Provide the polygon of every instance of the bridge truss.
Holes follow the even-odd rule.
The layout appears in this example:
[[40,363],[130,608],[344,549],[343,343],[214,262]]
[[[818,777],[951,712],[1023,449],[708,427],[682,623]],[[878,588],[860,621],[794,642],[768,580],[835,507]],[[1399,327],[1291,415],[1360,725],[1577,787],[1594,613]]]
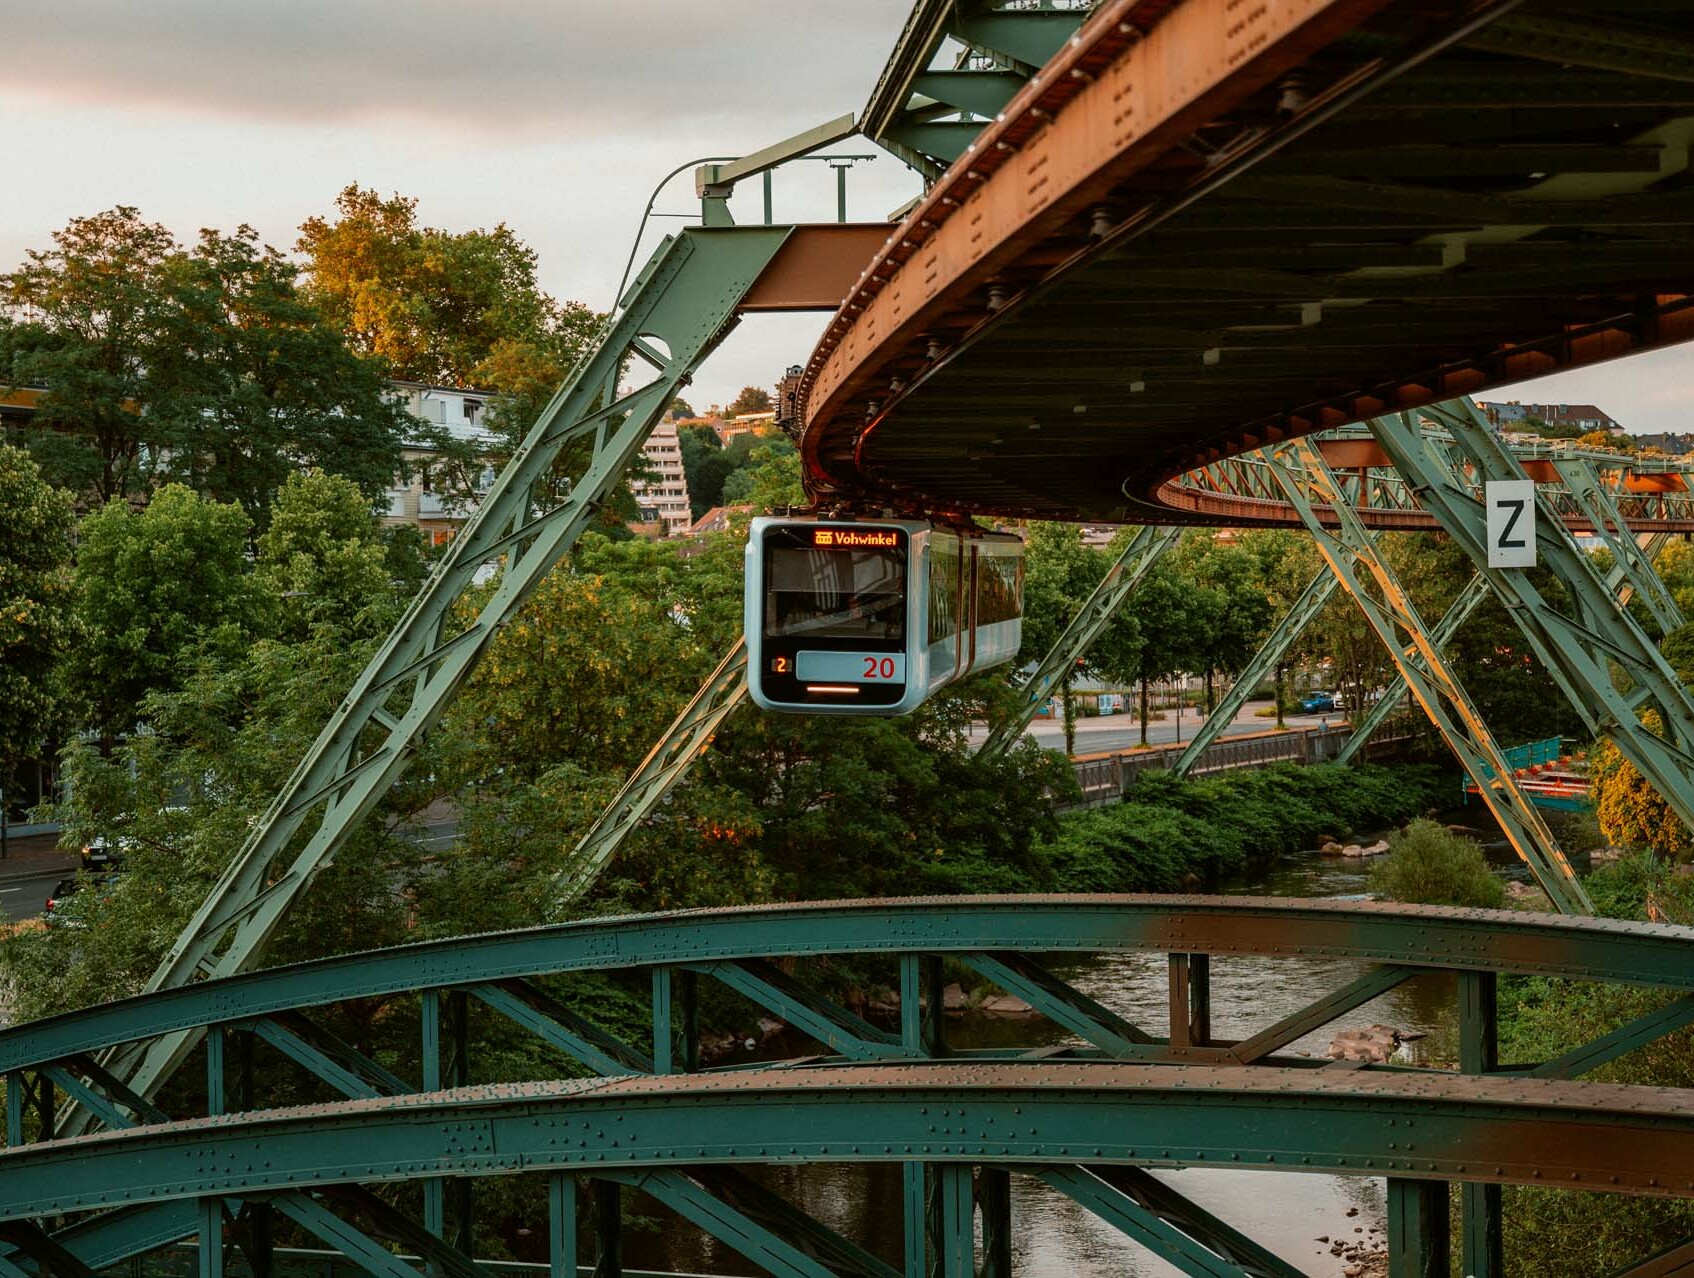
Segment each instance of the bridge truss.
[[[532,1176],[542,1183],[554,1274],[618,1272],[621,1187],[632,1187],[776,1275],[1010,1274],[1010,1177],[1028,1178],[1066,1196],[1188,1274],[1226,1278],[1296,1278],[1300,1270],[1154,1173],[1189,1166],[1387,1177],[1393,1275],[1444,1273],[1449,1186],[1460,1185],[1466,1273],[1499,1273],[1501,1184],[1694,1198],[1694,1102],[1681,1092],[1582,1081],[1582,1076],[1694,1022],[1691,929],[1481,911],[1230,897],[959,898],[778,906],[607,919],[369,952],[163,990],[0,1033],[9,1149],[0,1158],[0,1271],[25,1278],[88,1273],[193,1238],[206,1276],[239,1254],[254,1274],[270,1273],[272,1240],[283,1221],[386,1278],[487,1274],[470,1253],[475,1177]],[[1649,1012],[1553,1060],[1502,1065],[1496,1046],[1495,982],[1513,972],[1658,990]],[[1459,1029],[1456,1069],[1327,1062],[1321,1030],[1411,980],[1448,991]],[[845,1238],[742,1170],[768,1161],[898,1165],[905,1187],[899,1227]],[[792,1059],[716,1067],[703,1063],[697,1010],[708,986],[788,1025],[803,1041]],[[943,1008],[943,973],[962,973],[1030,1004],[1020,1041],[987,1050],[953,1046]],[[110,1048],[167,1040],[192,1028],[201,1041],[199,1082],[174,1088],[167,1109],[134,1093],[97,1063]],[[1317,961],[1328,976],[1300,1009],[1272,1020],[1231,991],[1258,964],[1296,963],[1309,984]],[[572,989],[590,972],[645,994],[649,1031],[634,1040]],[[881,1024],[850,1010],[827,993],[828,971],[849,959],[894,993]],[[1101,1002],[1064,975],[1079,958],[1139,954],[1141,975]],[[78,1096],[108,1130],[52,1140],[54,1099]],[[445,1178],[450,1220],[417,1208],[393,1187]],[[308,1083],[289,1108],[272,1108],[283,1063]],[[360,1008],[361,1042],[345,1031],[344,1005]]]

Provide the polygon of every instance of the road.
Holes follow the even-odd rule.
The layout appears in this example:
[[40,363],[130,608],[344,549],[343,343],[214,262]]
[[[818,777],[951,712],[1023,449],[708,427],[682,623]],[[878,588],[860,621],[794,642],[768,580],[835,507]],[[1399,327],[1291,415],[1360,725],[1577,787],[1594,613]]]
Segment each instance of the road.
[[[1112,752],[1131,749],[1140,745],[1140,727],[1129,715],[1119,715],[1077,720],[1075,749],[1078,755]],[[1165,745],[1191,740],[1201,726],[1202,720],[1186,710],[1179,723],[1174,714],[1169,711],[1165,720],[1156,720],[1148,725],[1149,745]],[[1268,731],[1274,729],[1274,719],[1256,717],[1254,713],[1263,703],[1251,703],[1224,729],[1223,736],[1235,736]],[[1027,731],[1043,747],[1062,750],[1064,737],[1062,721],[1037,719]],[[1285,716],[1285,724],[1292,728],[1317,728],[1326,722],[1335,727],[1345,720],[1343,715],[1333,714],[1327,716],[1290,714]],[[984,731],[977,728],[972,736],[979,740]]]
[[39,916],[54,886],[60,879],[71,875],[75,871],[59,868],[23,877],[0,880],[0,917],[7,921],[20,921]]

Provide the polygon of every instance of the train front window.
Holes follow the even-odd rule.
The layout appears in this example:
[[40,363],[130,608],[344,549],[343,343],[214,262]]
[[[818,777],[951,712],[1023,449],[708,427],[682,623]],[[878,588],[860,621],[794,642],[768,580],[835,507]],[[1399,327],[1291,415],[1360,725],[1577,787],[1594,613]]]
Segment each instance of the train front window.
[[906,579],[904,547],[840,549],[772,545],[767,550],[766,635],[778,637],[904,642]]

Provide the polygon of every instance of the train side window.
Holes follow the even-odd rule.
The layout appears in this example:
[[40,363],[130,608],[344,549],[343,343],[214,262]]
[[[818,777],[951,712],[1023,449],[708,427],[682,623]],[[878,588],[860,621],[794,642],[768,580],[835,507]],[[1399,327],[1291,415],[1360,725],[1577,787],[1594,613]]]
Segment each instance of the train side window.
[[939,643],[956,634],[959,628],[958,603],[960,584],[959,557],[957,544],[949,545],[942,543],[931,546],[928,639],[929,644]]

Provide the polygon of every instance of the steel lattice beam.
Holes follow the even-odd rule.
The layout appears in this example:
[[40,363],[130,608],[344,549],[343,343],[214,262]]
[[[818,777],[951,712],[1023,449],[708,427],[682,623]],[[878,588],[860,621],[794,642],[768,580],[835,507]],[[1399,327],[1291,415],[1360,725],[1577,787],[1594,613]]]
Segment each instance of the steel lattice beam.
[[1020,700],[1016,713],[992,731],[978,752],[990,756],[1003,754],[1017,743],[1040,706],[1048,700],[1067,674],[1074,670],[1076,659],[1086,654],[1139,583],[1180,536],[1180,529],[1146,526],[1138,529],[1032,674],[1019,689]]
[[1212,711],[1206,717],[1200,729],[1170,769],[1175,776],[1185,776],[1234,719],[1258,685],[1281,664],[1283,657],[1321,612],[1336,588],[1337,578],[1326,567],[1313,578]]
[[[1370,739],[1399,705],[1407,689],[1404,677],[1397,672],[1384,689],[1383,695],[1354,723],[1348,740],[1336,759],[1337,764],[1348,765],[1361,754]],[[1431,642],[1437,650],[1445,649],[1453,640],[1464,623],[1488,594],[1486,583],[1480,576],[1475,574],[1449,606],[1432,633]]]
[[[737,306],[790,235],[788,226],[685,231],[656,250],[597,347],[555,396],[449,551],[147,984],[149,991],[185,984],[201,975],[228,975],[254,965],[288,910],[403,771],[421,736],[440,717],[500,625],[520,606],[589,524],[695,367],[733,327]],[[193,1043],[180,1035],[153,1046],[142,1062],[123,1062],[124,1079],[141,1095],[149,1097],[185,1058]],[[576,440],[592,442],[592,460],[566,496],[537,513],[534,506],[563,447]],[[452,608],[486,564],[498,560],[504,565],[492,595],[471,624],[457,629]],[[647,381],[633,392],[619,390],[632,367],[645,369]],[[87,1111],[72,1111],[65,1130],[82,1130]],[[273,866],[292,853],[292,862],[278,875]],[[315,817],[302,845],[295,837]]]
[[[1624,608],[1538,492],[1536,506],[1538,556],[1570,597],[1565,611],[1552,607],[1523,570],[1488,567],[1484,506],[1438,459],[1418,446],[1417,414],[1395,414],[1373,420],[1372,431],[1404,475],[1414,484],[1421,502],[1467,554],[1591,732],[1608,737],[1686,823],[1694,826],[1694,703],[1652,641]],[[1523,467],[1496,438],[1472,402],[1460,401],[1422,410],[1447,427],[1480,480],[1524,479]],[[1660,738],[1641,724],[1638,714],[1649,707],[1659,713],[1667,734]],[[1614,686],[1611,665],[1616,661],[1635,686],[1625,695]]]
[[[1482,798],[1556,907],[1563,913],[1593,914],[1592,906],[1543,818],[1517,787],[1510,765],[1472,702],[1447,665],[1406,590],[1347,501],[1327,464],[1309,439],[1278,448],[1278,458],[1291,458],[1295,465],[1278,467],[1276,474],[1286,496],[1299,511],[1324,558],[1368,620],[1418,702],[1481,791]],[[1383,593],[1380,601],[1372,595],[1358,571],[1362,566]]]
[[1611,554],[1614,565],[1628,583],[1632,595],[1639,597],[1662,636],[1685,624],[1685,619],[1654,567],[1652,559],[1630,530],[1611,493],[1599,480],[1591,464],[1585,460],[1560,458],[1551,462],[1567,491],[1588,518],[1593,532]]

